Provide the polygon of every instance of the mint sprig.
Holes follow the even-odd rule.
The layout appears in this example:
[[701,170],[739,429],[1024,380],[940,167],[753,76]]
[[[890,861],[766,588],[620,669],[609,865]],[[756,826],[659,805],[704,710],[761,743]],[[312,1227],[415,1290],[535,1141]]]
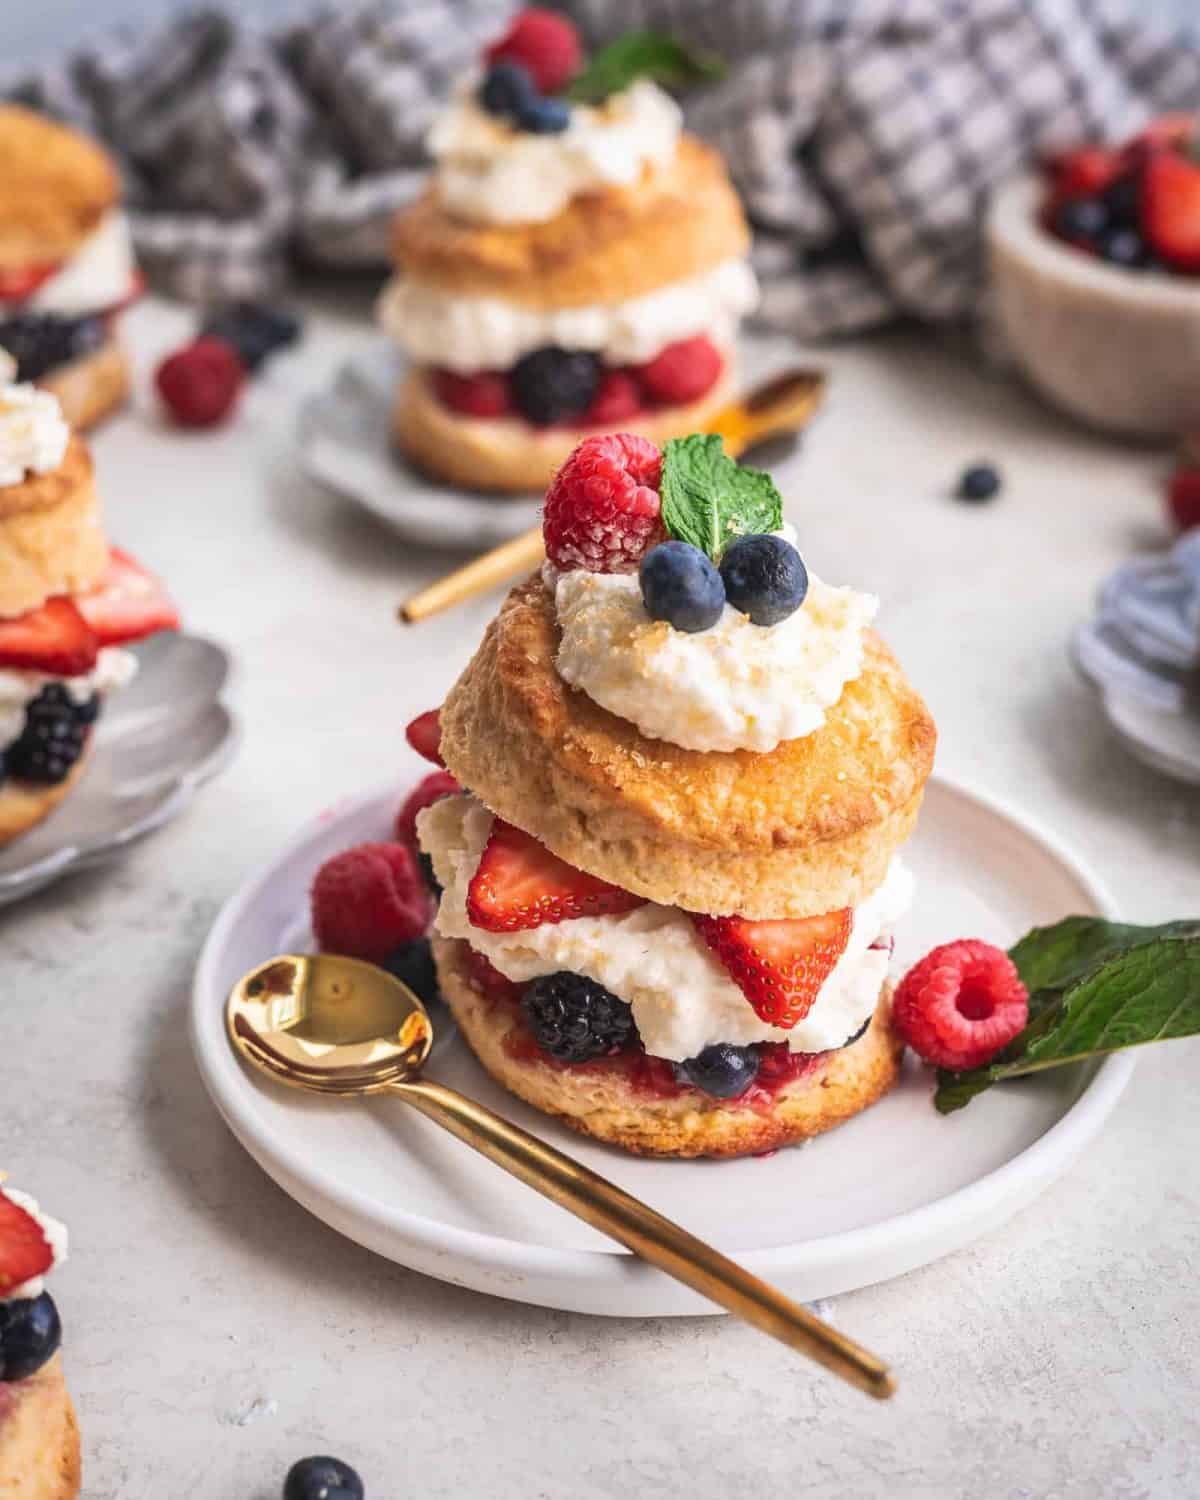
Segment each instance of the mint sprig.
[[1200,1034],[1200,920],[1173,922],[1151,927],[1114,923],[1095,918],[1070,917],[1052,927],[1035,929],[1009,951],[1030,993],[1028,1025],[989,1065],[958,1073],[940,1069],[934,1103],[941,1113],[955,1112],[994,1083],[1148,1043]]
[[778,531],[783,523],[782,497],[768,474],[738,464],[724,452],[722,437],[714,434],[695,434],[686,438],[670,440],[664,447],[660,489],[662,523],[671,537],[693,544],[718,563],[725,548],[737,536]]
[[648,78],[670,89],[681,89],[690,85],[713,81],[723,76],[726,70],[725,62],[715,55],[692,48],[670,36],[649,30],[624,34],[593,54],[584,69],[572,82],[566,92],[569,99],[579,103],[598,104],[640,78]]

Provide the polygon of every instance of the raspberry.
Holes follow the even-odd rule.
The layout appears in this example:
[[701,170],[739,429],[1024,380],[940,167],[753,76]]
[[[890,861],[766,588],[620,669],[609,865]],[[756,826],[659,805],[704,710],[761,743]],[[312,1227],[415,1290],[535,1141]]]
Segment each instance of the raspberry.
[[612,427],[629,419],[638,413],[642,405],[640,392],[637,383],[629,372],[614,370],[603,375],[595,394],[580,418],[581,425]]
[[723,361],[720,353],[706,336],[698,336],[669,345],[652,360],[636,368],[634,373],[647,399],[660,405],[679,405],[698,400],[714,385],[721,371]]
[[175,421],[185,427],[202,428],[218,424],[232,412],[246,376],[245,368],[235,351],[221,339],[205,336],[166,358],[159,366],[154,379],[160,394]]
[[468,375],[457,374],[448,370],[441,369],[433,371],[432,382],[435,395],[441,403],[455,412],[476,417],[499,417],[508,414],[512,407],[511,394],[507,376],[501,372],[483,371]]
[[523,986],[509,979],[493,966],[484,954],[464,944],[466,951],[466,965],[470,982],[489,1002],[517,1002],[523,992]]
[[896,991],[893,1016],[898,1031],[923,1060],[959,1072],[986,1064],[1025,1027],[1028,1017],[1028,993],[1006,952],[980,940],[965,939],[935,948],[908,972]]
[[562,570],[581,568],[604,573],[635,572],[644,553],[665,535],[660,518],[661,503],[657,489],[661,475],[661,454],[649,440],[627,433],[591,436],[577,446],[552,482],[545,498],[543,528],[547,555],[552,564]]
[[521,64],[527,69],[540,92],[551,95],[564,88],[579,71],[583,60],[582,46],[574,25],[563,16],[539,7],[528,7],[517,14],[508,31],[485,51],[486,62],[493,63],[503,60]]
[[429,921],[430,907],[416,856],[410,848],[397,843],[368,843],[345,850],[326,861],[318,871],[311,889],[312,927],[320,948],[379,963],[398,947],[422,935]]
[[1169,482],[1167,494],[1168,507],[1175,524],[1183,531],[1200,525],[1200,468],[1181,467],[1174,472]]
[[457,794],[461,789],[456,779],[448,772],[439,770],[428,774],[410,793],[397,814],[394,827],[394,835],[397,841],[413,848],[417,848],[416,823],[417,814],[443,797]]

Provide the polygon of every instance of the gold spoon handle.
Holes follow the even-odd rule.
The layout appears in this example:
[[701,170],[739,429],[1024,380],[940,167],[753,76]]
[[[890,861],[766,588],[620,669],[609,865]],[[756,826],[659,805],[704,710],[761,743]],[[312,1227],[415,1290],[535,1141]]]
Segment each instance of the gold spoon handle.
[[895,1387],[888,1366],[805,1309],[677,1225],[588,1168],[463,1095],[431,1080],[418,1079],[393,1085],[390,1089],[498,1166],[683,1283],[879,1400],[891,1396]]
[[[706,425],[708,431],[722,435],[727,452],[736,457],[750,445],[779,434],[801,430],[811,418],[821,398],[826,376],[821,371],[797,369],[776,376],[716,413]],[[414,624],[535,566],[545,557],[540,526],[535,528],[484,554],[407,598],[398,610],[400,620]]]

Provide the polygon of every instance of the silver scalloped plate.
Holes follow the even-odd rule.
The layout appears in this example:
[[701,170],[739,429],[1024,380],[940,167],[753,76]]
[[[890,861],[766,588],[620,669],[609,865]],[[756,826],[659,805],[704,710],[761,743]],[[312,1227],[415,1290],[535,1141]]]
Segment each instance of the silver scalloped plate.
[[404,365],[402,356],[386,343],[376,343],[347,359],[330,386],[309,398],[302,406],[298,438],[302,465],[310,478],[361,506],[410,541],[427,546],[482,550],[505,541],[539,524],[540,497],[508,498],[469,493],[439,485],[407,464],[397,454],[390,438],[390,412]]
[[21,899],[66,874],[114,857],[130,844],[169,822],[187,806],[198,787],[225,768],[237,747],[238,731],[235,719],[219,699],[230,670],[230,657],[222,647],[201,637],[167,631],[133,648],[141,666],[132,684],[110,698],[98,723],[93,750],[85,774],[60,807],[42,824],[0,852],[0,906]]

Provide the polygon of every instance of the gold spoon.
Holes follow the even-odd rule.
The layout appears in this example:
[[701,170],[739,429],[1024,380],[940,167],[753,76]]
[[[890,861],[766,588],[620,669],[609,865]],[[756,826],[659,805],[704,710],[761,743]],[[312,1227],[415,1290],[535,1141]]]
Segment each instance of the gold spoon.
[[398,1096],[508,1172],[662,1270],[876,1398],[888,1398],[896,1388],[886,1365],[806,1310],[657,1212],[574,1160],[456,1091],[419,1076],[434,1041],[430,1018],[414,992],[385,971],[363,961],[323,954],[278,956],[265,962],[233,986],[225,1009],[230,1042],[246,1061],[286,1085],[346,1097],[387,1092]]
[[[822,371],[798,368],[778,374],[711,416],[704,430],[722,435],[727,453],[735,457],[765,440],[800,431],[809,422],[821,399],[826,377]],[[540,525],[485,553],[409,597],[398,609],[399,618],[406,623],[416,623],[520,573],[538,566],[545,556]]]

